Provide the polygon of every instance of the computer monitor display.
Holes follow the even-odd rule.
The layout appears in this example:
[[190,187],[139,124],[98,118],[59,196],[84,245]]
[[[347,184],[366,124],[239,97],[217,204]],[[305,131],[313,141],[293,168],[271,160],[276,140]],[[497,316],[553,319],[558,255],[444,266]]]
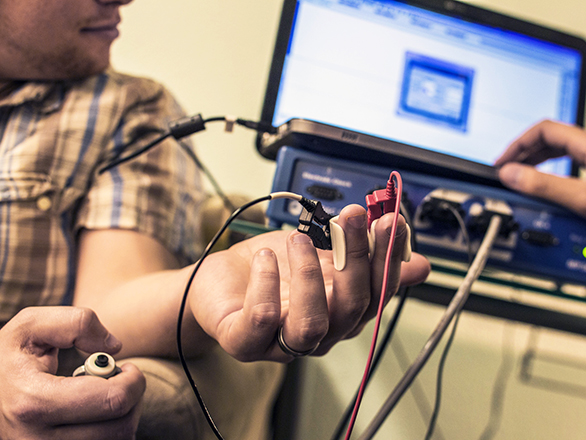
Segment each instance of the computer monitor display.
[[[511,141],[536,122],[548,118],[572,124],[583,125],[585,42],[576,37],[458,2],[430,0],[387,1],[367,0],[286,0],[269,80],[262,119],[277,126],[292,118],[309,119],[490,166]],[[548,162],[542,169],[565,176],[571,173],[571,161],[567,158]]]

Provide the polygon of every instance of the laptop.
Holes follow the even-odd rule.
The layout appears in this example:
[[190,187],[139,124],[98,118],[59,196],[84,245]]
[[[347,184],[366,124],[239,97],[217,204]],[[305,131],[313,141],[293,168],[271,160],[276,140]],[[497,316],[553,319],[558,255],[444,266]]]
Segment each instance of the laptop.
[[[279,128],[276,133],[260,135],[257,139],[258,152],[273,160],[282,146],[287,145],[332,156],[452,177],[499,186],[493,163],[511,141],[540,120],[551,119],[583,126],[584,113],[586,42],[579,37],[474,6],[450,0],[285,0],[265,96],[261,119]],[[561,175],[573,175],[578,171],[569,158],[561,158],[542,164],[541,170]]]

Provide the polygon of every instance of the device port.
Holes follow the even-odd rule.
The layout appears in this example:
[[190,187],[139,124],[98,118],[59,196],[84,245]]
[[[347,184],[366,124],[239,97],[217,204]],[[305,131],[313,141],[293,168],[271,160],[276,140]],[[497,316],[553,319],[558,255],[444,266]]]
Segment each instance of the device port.
[[469,221],[468,226],[471,233],[478,234],[482,234],[486,232],[492,216],[497,215],[501,216],[501,225],[498,236],[506,239],[507,238],[519,229],[519,225],[512,216],[488,211],[483,211],[480,215],[472,216]]
[[550,247],[559,245],[559,239],[552,234],[548,232],[532,230],[524,230],[521,235],[522,239],[526,241],[531,244],[544,247]]
[[342,200],[344,198],[342,193],[335,188],[326,186],[318,185],[313,185],[306,188],[307,193],[313,197],[319,200],[330,201]]
[[462,218],[466,215],[460,203],[436,198],[431,198],[422,204],[419,217],[423,221],[432,221],[441,223],[447,226],[458,226],[458,220],[454,212],[455,211],[459,213]]

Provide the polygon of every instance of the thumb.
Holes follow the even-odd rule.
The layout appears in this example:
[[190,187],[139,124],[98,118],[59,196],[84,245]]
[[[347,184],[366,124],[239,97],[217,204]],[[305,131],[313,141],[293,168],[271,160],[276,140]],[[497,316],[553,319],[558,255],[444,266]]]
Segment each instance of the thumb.
[[544,199],[563,206],[571,210],[586,218],[586,182],[575,178],[569,178],[561,177],[537,171],[534,167],[518,163],[506,163],[499,171],[499,178],[504,185],[516,191],[529,195]]

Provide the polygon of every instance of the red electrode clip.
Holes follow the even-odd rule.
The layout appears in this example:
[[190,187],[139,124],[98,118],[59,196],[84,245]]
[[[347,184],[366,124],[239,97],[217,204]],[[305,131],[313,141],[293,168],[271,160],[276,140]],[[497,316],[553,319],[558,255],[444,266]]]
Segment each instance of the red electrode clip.
[[367,219],[368,217],[368,229],[370,230],[371,225],[375,220],[380,218],[384,214],[394,212],[396,203],[397,193],[392,177],[388,180],[386,189],[377,190],[366,196],[366,203],[368,210]]

